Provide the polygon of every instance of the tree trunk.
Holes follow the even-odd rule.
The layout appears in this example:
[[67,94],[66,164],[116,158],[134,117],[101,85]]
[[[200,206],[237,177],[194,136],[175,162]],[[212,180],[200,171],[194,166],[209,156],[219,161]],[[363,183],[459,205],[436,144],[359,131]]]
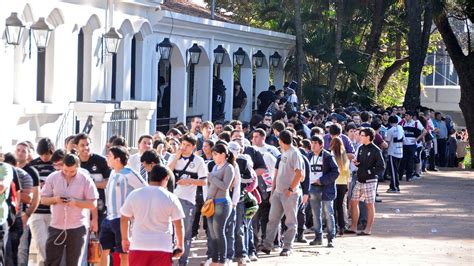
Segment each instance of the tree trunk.
[[295,13],[295,17],[294,19],[295,23],[296,43],[296,78],[295,80],[298,84],[297,96],[301,104],[303,102],[302,95],[303,95],[302,90],[302,78],[304,67],[304,61],[303,38],[303,34],[301,18],[301,0],[294,0]]
[[405,5],[407,10],[409,25],[408,40],[407,42],[409,50],[409,73],[408,84],[403,105],[408,110],[413,110],[420,105],[420,84],[421,74],[425,59],[431,30],[432,18],[432,9],[430,0],[424,0],[423,30],[421,27],[422,3],[420,0],[407,0]]
[[459,78],[461,93],[461,97],[459,105],[465,119],[466,126],[469,136],[469,142],[471,149],[470,151],[471,155],[471,168],[474,168],[474,98],[474,52],[470,52],[468,55],[464,55],[461,47],[449,23],[446,12],[440,0],[433,0],[433,5],[435,9],[434,23],[435,23],[442,37]]
[[339,59],[342,52],[342,33],[344,9],[344,0],[336,0],[336,22],[335,45],[335,56],[331,65],[331,69],[329,75],[328,94],[327,92],[326,104],[331,110],[334,106],[334,102],[335,87],[337,79],[339,64]]

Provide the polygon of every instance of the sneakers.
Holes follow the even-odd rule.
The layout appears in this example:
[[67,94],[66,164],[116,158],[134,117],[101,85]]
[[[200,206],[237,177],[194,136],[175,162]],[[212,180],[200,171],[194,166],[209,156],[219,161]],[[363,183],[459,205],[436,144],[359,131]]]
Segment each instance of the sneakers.
[[306,238],[305,239],[304,235],[298,235],[298,236],[295,242],[299,243],[303,243],[306,244],[308,242]]
[[271,250],[264,247],[263,246],[260,250],[261,252],[267,255],[270,255],[271,251]]
[[243,256],[245,257],[239,258],[237,259],[237,263],[239,264],[243,264],[250,263],[250,260],[248,256]]
[[421,177],[422,176],[416,175],[411,179],[414,180],[420,180],[423,178]]
[[254,254],[253,254],[249,256],[250,261],[253,262],[254,262],[258,261],[258,257]]
[[389,189],[385,192],[390,193],[400,193],[400,191],[395,189]]
[[327,247],[330,248],[334,248],[333,238],[328,238],[328,242]]
[[281,252],[280,255],[281,256],[290,256],[292,253],[293,252],[289,249],[284,248]]
[[313,246],[316,245],[322,245],[322,236],[321,234],[317,234],[315,237],[315,239],[309,243],[309,244]]
[[375,198],[375,202],[380,203],[382,202],[382,198],[381,200],[377,195]]

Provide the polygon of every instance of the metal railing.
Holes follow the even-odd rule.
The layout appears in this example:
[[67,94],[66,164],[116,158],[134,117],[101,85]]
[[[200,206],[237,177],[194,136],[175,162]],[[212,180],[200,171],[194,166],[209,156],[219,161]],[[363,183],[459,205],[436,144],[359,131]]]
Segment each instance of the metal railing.
[[114,135],[120,135],[126,139],[129,147],[134,147],[137,141],[137,137],[135,133],[136,125],[138,117],[137,114],[137,109],[117,109],[112,113],[111,117],[110,122],[107,122],[107,139]]
[[72,135],[76,133],[76,116],[74,111],[68,108],[68,110],[63,114],[62,118],[55,141],[55,146],[57,149],[65,147],[64,146],[64,142],[67,137]]

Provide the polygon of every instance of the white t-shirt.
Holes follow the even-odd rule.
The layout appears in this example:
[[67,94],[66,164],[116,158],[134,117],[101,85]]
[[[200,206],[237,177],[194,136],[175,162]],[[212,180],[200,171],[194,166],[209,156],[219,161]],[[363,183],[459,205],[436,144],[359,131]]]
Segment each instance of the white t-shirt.
[[388,155],[398,158],[402,158],[403,156],[403,144],[404,132],[403,128],[399,125],[397,125],[392,127],[388,130],[386,134],[385,139],[389,144],[389,146],[387,152]]
[[275,158],[279,157],[281,154],[281,153],[278,148],[277,148],[274,146],[266,144],[263,144],[265,145],[261,147],[253,145],[252,147],[263,155],[264,154],[267,152],[271,153]]
[[173,231],[171,222],[184,218],[185,216],[179,199],[165,188],[156,186],[150,186],[135,190],[130,193],[120,211],[122,215],[129,217],[134,217],[131,241],[130,250],[160,251],[172,253],[173,249],[172,235]]
[[267,191],[271,191],[272,180],[275,176],[277,157],[281,155],[280,151],[275,147],[267,144],[266,143],[263,147],[253,146],[258,152],[260,152],[264,160],[265,164],[267,168],[266,172],[262,176],[264,180],[267,184]]
[[[180,177],[176,176],[176,173],[181,171],[187,164],[189,159],[180,158],[177,162],[174,170],[175,174],[176,182],[180,179],[193,178],[197,180],[207,178],[208,174],[207,166],[203,158],[198,156],[194,156],[193,160],[188,166]],[[195,205],[196,194],[197,186],[193,185],[189,185],[185,186],[181,185],[177,185],[176,189],[174,190],[174,194],[180,199],[185,200]],[[168,161],[168,165],[175,159],[175,155],[171,155]]]
[[320,156],[313,155],[313,156],[310,161],[310,169],[311,167],[310,176],[310,183],[312,184],[314,183],[321,178],[323,174],[322,170],[323,164],[323,156],[321,151],[319,155]]

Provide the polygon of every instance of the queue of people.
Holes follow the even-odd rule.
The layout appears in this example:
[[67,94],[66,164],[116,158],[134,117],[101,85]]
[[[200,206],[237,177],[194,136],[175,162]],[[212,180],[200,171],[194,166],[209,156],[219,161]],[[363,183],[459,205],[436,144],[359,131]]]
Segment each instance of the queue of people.
[[[0,166],[1,238],[0,265],[28,265],[30,249],[37,249],[38,265],[87,265],[91,260],[87,248],[92,233],[97,235],[103,252],[98,265],[171,265],[174,257],[178,265],[189,265],[192,245],[202,226],[207,238],[207,258],[204,265],[224,265],[234,262],[244,264],[261,259],[263,255],[278,251],[280,256],[291,256],[295,242],[321,246],[326,232],[327,247],[337,247],[336,239],[352,233],[365,237],[378,233],[373,231],[377,203],[382,201],[378,188],[379,182],[390,181],[388,193],[403,193],[403,180],[411,182],[421,179],[425,171],[437,171],[439,167],[462,166],[468,137],[465,131],[456,132],[451,120],[430,109],[409,110],[399,107],[359,111],[356,107],[338,108],[331,112],[323,109],[296,111],[294,91],[288,88],[280,92],[273,87],[259,98],[259,111],[248,124],[238,120],[210,122],[194,116],[189,127],[180,122],[167,132],[140,136],[135,154],[131,155],[123,136],[114,136],[109,139],[104,156],[90,152],[90,137],[83,132],[67,138],[63,148],[56,149],[49,138],[41,139],[36,146],[36,159],[34,145],[27,141],[18,143],[14,152],[5,154]],[[304,234],[309,228],[315,235],[309,242]],[[246,103],[244,99],[236,111],[240,111]],[[282,102],[286,91],[288,100]]]

